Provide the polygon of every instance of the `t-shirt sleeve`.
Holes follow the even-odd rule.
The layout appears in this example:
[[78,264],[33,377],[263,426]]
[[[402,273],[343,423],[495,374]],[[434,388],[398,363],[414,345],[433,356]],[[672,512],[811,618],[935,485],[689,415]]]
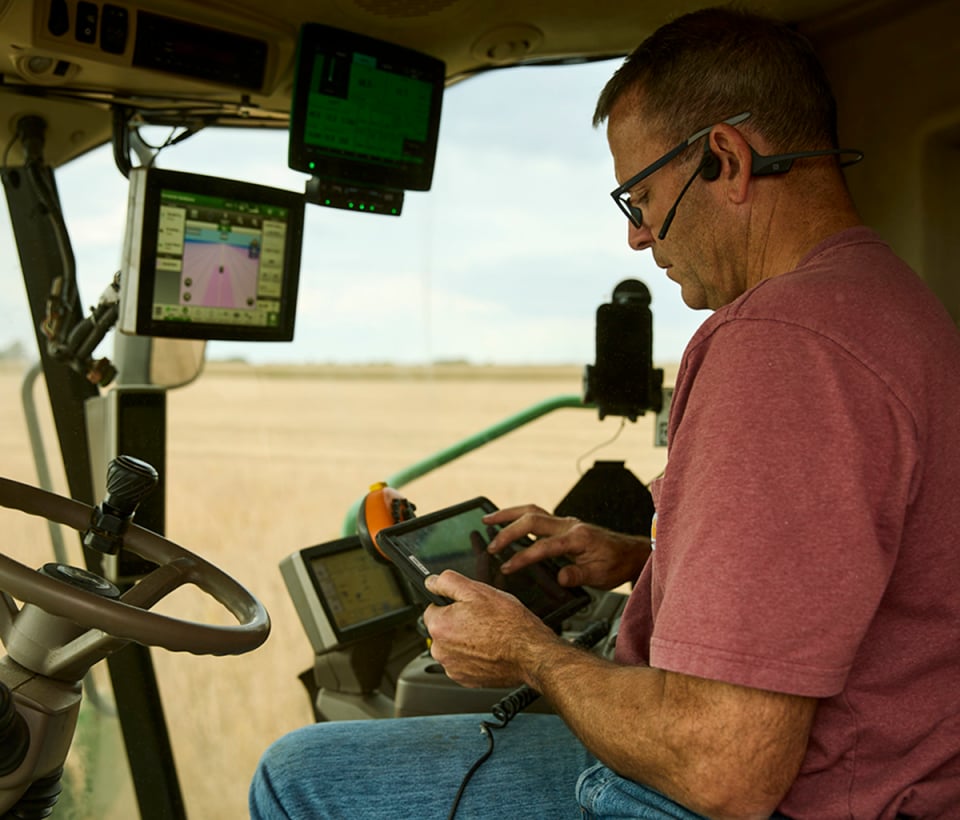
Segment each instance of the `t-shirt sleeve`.
[[723,325],[688,355],[686,387],[675,396],[669,462],[659,493],[656,549],[653,559],[650,591],[655,620],[650,642],[650,663],[658,668],[755,687],[822,698],[840,692],[861,640],[886,588],[897,554],[916,453],[913,421],[876,375],[847,352],[806,329],[770,320],[742,320]]

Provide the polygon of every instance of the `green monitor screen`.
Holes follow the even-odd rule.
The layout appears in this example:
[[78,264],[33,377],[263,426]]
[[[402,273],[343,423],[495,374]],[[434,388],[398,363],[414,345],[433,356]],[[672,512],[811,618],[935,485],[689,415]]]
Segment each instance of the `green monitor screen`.
[[291,168],[327,180],[356,185],[401,190],[429,190],[432,182],[445,73],[444,63],[432,57],[394,44],[318,24],[307,24],[302,28],[298,45],[297,68],[291,111],[288,163]]

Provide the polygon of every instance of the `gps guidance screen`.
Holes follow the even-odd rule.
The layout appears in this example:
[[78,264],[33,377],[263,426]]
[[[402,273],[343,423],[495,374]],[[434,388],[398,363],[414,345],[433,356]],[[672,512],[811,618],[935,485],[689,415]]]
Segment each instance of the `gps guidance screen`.
[[157,241],[156,274],[152,312],[154,320],[165,322],[175,321],[272,327],[278,325],[280,308],[288,213],[287,208],[163,189],[161,193]]

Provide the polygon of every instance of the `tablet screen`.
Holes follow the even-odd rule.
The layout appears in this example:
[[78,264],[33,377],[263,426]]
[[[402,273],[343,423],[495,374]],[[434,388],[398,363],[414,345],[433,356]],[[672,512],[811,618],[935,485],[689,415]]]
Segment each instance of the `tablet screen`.
[[391,546],[401,555],[412,555],[431,573],[438,573],[450,568],[472,579],[484,582],[515,596],[549,625],[554,626],[589,602],[589,595],[581,588],[568,588],[560,586],[556,579],[559,564],[554,561],[545,561],[506,576],[500,569],[501,565],[525,545],[513,544],[494,556],[485,550],[500,527],[483,524],[482,517],[496,508],[488,499],[479,498],[386,528],[378,534],[378,543]]

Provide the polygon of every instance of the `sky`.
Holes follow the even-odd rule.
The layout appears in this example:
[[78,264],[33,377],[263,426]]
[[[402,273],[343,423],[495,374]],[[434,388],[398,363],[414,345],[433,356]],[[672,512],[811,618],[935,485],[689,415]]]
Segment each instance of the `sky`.
[[[595,312],[624,278],[639,278],[651,290],[654,321],[654,359],[659,365],[679,361],[684,345],[706,316],[683,305],[678,288],[654,264],[650,253],[628,249],[626,222],[608,195],[616,183],[603,129],[593,129],[591,119],[596,96],[617,65],[616,61],[575,66],[528,68],[489,72],[446,89],[432,191],[407,193],[400,218],[307,206],[295,339],[288,343],[210,342],[208,358],[243,358],[253,362],[422,364],[442,360],[466,360],[476,364],[586,364],[594,361]],[[109,146],[74,160],[56,173],[64,214],[76,256],[80,297],[88,310],[116,273],[123,243],[127,182],[115,167]],[[209,129],[160,154],[157,166],[302,190],[307,177],[286,167],[286,131]],[[35,349],[19,265],[3,198],[0,202],[0,351],[18,341]],[[110,356],[112,337],[107,336],[97,354]],[[167,132],[149,132],[153,141],[162,141]]]

